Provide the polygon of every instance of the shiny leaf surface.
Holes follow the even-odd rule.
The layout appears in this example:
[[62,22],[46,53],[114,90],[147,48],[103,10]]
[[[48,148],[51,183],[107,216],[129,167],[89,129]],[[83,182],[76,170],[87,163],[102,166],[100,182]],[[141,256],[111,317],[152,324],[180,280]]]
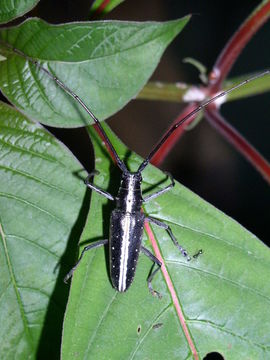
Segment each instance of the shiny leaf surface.
[[73,23],[61,25],[50,25],[39,19],[29,19],[19,26],[0,30],[0,54],[6,57],[7,61],[0,61],[0,87],[5,96],[15,105],[31,118],[35,119],[49,125],[61,127],[76,127],[91,123],[91,119],[78,103],[74,101],[43,72],[20,56],[7,46],[13,46],[39,62],[73,91],[82,98],[99,119],[105,119],[120,109],[140,91],[155,69],[164,51],[168,45],[187,23],[189,17],[164,23],[150,22],[132,22],[110,21],[82,23]]
[[17,1],[11,0],[0,0],[0,23],[5,23],[10,21],[24,14],[29,11],[35,6],[36,6],[39,1],[40,0],[15,0]]
[[59,358],[61,331],[68,291],[68,287],[63,282],[63,278],[73,262],[83,222],[83,213],[82,206],[85,193],[85,188],[78,174],[82,167],[67,149],[41,126],[28,120],[19,112],[2,103],[0,103],[0,207],[0,354],[0,359],[54,359]]
[[[148,203],[145,207],[146,213],[170,225],[177,239],[192,254],[203,248],[203,255],[189,262],[184,259],[172,243],[168,235],[164,230],[153,225],[152,228],[177,295],[188,329],[200,360],[209,352],[216,351],[222,354],[225,359],[267,359],[270,355],[270,317],[269,313],[270,289],[269,281],[270,271],[270,250],[253,235],[236,222],[200,198],[178,183],[172,190]],[[112,288],[109,277],[108,260],[108,251],[106,247],[88,251],[74,275],[64,326],[62,356],[64,360],[78,358],[89,359],[192,359],[191,351],[180,324],[171,296],[170,290],[160,272],[153,281],[153,287],[164,295],[160,301],[148,292],[146,280],[153,263],[141,254],[134,283],[126,293],[118,293]],[[108,238],[109,228],[109,215],[114,205],[98,194],[93,193],[89,217],[81,241],[81,248],[91,241]],[[111,162],[104,147],[97,138],[96,134],[91,131],[91,138],[94,142],[96,157],[96,167],[101,173],[95,177],[95,184],[116,194],[120,174],[118,170]],[[155,167],[148,167],[144,172],[144,189],[157,189],[156,184],[161,188],[167,185],[166,176]],[[134,154],[128,156],[127,150],[106,127],[108,133],[122,158],[128,157],[128,162],[131,170],[135,171],[142,160]],[[144,235],[144,245],[152,251],[149,241]]]

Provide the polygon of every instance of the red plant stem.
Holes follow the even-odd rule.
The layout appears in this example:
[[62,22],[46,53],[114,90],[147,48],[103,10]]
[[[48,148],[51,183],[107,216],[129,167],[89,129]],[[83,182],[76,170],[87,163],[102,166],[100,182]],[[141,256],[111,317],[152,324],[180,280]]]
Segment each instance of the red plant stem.
[[259,5],[250,16],[235,33],[228,42],[222,51],[217,60],[209,77],[210,83],[211,92],[214,93],[220,90],[222,83],[227,76],[233,65],[246,45],[253,36],[265,22],[266,22],[270,15],[270,1],[268,1],[263,5]]
[[[150,163],[156,166],[159,166],[163,161],[174,146],[175,144],[183,134],[185,131],[186,126],[193,122],[196,117],[196,115],[192,117],[185,123],[185,125],[184,126],[180,126],[167,140],[159,149],[153,157]],[[185,108],[177,118],[176,118],[171,127],[176,123],[187,115],[197,107],[196,103],[192,103],[185,107]]]
[[156,256],[162,264],[161,269],[165,280],[172,298],[173,303],[177,313],[178,318],[186,338],[194,359],[199,360],[198,354],[188,329],[184,315],[175,290],[168,272],[165,265],[164,259],[163,259],[158,247],[157,242],[149,224],[146,221],[145,226],[145,228],[150,240]]
[[[227,76],[231,68],[243,49],[252,37],[266,21],[270,15],[270,0],[265,3],[265,4],[258,6],[229,41],[221,53],[217,60],[209,77],[209,86],[203,89],[210,95],[214,94],[220,90],[222,82]],[[214,106],[205,109],[206,117],[210,124],[218,130],[230,143],[234,145],[237,150],[243,154],[268,182],[270,182],[269,163],[230,125],[222,117]],[[159,166],[174,146],[175,144],[184,133],[185,127],[194,121],[195,117],[191,117],[184,126],[180,126],[166,141],[152,158],[151,163],[156,166]],[[186,115],[196,108],[196,104],[191,102],[175,120],[173,125]],[[104,0],[96,12],[102,12],[111,0]],[[113,160],[115,161],[114,157],[107,144],[95,125],[95,128],[103,140]]]
[[240,135],[238,131],[225,121],[214,105],[208,107],[205,111],[205,116],[209,123],[214,127],[248,160],[258,170],[268,183],[270,183],[270,165],[264,157],[247,141],[244,137]]
[[[217,60],[209,77],[209,85],[204,90],[210,96],[220,91],[222,83],[227,76],[233,65],[246,45],[252,37],[267,20],[270,16],[270,0],[264,4],[258,6],[247,20],[243,24],[240,28],[231,38],[221,53]],[[269,165],[265,159],[234,129],[221,117],[216,110],[206,110],[205,111],[208,115],[208,121],[229,141],[247,158],[264,177],[269,182]],[[152,159],[151,163],[157,166],[163,161],[178,140],[184,132],[184,128],[181,126],[162,146]],[[195,104],[191,104],[186,107],[183,113],[186,114],[194,108]],[[183,114],[181,114],[175,121],[179,120]],[[188,122],[189,124],[195,119],[193,118]]]
[[96,15],[100,15],[104,10],[106,7],[110,2],[110,0],[104,0],[96,10],[96,12],[95,10]]

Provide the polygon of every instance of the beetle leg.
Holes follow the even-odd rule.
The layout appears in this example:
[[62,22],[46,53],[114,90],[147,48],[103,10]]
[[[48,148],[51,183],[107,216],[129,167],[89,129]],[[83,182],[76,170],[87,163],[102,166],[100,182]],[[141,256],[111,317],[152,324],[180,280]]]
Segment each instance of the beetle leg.
[[169,190],[173,187],[174,187],[175,183],[173,178],[171,174],[167,173],[166,173],[169,178],[170,178],[171,182],[171,184],[170,184],[164,188],[152,194],[150,194],[144,197],[143,201],[146,202],[155,198],[161,195]]
[[64,280],[65,283],[67,283],[68,279],[71,278],[74,272],[78,266],[85,252],[92,249],[97,248],[104,245],[108,243],[108,241],[106,238],[105,240],[101,240],[89,245],[85,247],[84,248],[76,264],[75,265],[68,273],[65,277]]
[[188,261],[192,260],[191,259],[191,257],[189,256],[187,251],[180,245],[175,237],[172,232],[171,228],[165,223],[161,222],[161,221],[151,217],[148,217],[144,220],[151,222],[164,229],[167,231],[174,244],[179,250],[183,256],[187,258]]
[[98,193],[103,196],[110,200],[115,200],[114,196],[102,189],[101,189],[94,185],[89,182],[90,178],[92,178],[94,175],[99,173],[98,171],[94,170],[94,171],[90,173],[87,177],[84,182],[86,186],[90,188]]
[[[158,296],[159,299],[163,298],[162,297],[162,295],[158,292],[154,290],[153,291],[152,282],[153,278],[157,272],[161,269],[162,264],[149,250],[142,246],[141,249],[142,252],[154,262],[151,272],[147,280],[148,288],[152,295],[154,296]],[[155,265],[159,266],[153,271],[152,271]]]

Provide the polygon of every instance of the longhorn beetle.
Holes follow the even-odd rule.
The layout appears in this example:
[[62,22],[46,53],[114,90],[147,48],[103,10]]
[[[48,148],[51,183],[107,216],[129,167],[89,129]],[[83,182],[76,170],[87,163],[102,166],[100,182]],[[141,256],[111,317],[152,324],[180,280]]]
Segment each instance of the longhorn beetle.
[[[175,184],[173,178],[169,175],[171,183],[164,188],[143,198],[141,189],[142,177],[142,172],[162,145],[171,135],[175,130],[194,115],[213,102],[249,82],[270,73],[270,69],[250,78],[204,102],[169,129],[162,139],[157,144],[141,164],[136,172],[130,172],[122,160],[121,160],[99,121],[78,95],[77,95],[60,80],[52,74],[38,62],[21,51],[7,44],[4,44],[48,75],[54,82],[81,105],[94,121],[112,153],[116,163],[122,172],[122,176],[120,186],[116,197],[90,183],[90,179],[97,173],[95,172],[90,173],[85,181],[86,186],[112,201],[116,202],[116,208],[112,211],[110,221],[110,232],[109,239],[101,240],[87,246],[83,250],[75,266],[69,272],[64,279],[65,283],[74,273],[86,251],[109,244],[110,256],[110,271],[112,284],[115,289],[120,292],[125,292],[130,286],[134,278],[138,259],[140,251],[150,258],[158,267],[151,272],[147,280],[149,290],[155,296],[162,297],[157,291],[153,290],[152,283],[152,279],[161,267],[162,263],[146,248],[142,244],[142,238],[144,222],[150,222],[166,230],[174,244],[185,258],[189,261],[191,258],[183,247],[178,242],[169,226],[162,222],[141,212],[142,204],[151,200],[163,194],[171,189]],[[202,250],[193,256],[196,257],[202,253]]]

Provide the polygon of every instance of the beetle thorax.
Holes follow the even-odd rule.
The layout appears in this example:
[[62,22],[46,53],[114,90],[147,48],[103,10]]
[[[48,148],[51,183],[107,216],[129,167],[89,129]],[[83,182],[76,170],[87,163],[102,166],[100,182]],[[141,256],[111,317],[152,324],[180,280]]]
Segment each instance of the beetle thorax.
[[140,173],[123,173],[119,190],[117,198],[117,207],[123,211],[128,213],[132,213],[140,211],[143,199],[142,200],[141,187],[141,183],[142,179]]

